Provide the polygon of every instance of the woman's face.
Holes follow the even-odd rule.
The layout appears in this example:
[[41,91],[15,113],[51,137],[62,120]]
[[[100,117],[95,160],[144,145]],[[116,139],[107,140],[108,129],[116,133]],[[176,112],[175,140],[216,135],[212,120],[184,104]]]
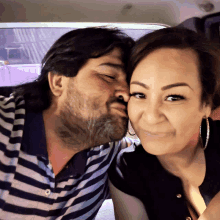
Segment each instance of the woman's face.
[[197,55],[194,51],[187,49],[182,50],[178,49],[162,48],[151,53],[140,62],[135,69],[132,76],[130,86],[130,91],[131,97],[128,104],[128,112],[131,123],[136,133],[140,139],[145,150],[149,153],[156,155],[160,155],[177,153],[189,147],[195,147],[198,141],[199,135],[199,128],[203,117],[211,114],[211,106],[201,104],[201,96],[202,90],[199,78],[198,61]]

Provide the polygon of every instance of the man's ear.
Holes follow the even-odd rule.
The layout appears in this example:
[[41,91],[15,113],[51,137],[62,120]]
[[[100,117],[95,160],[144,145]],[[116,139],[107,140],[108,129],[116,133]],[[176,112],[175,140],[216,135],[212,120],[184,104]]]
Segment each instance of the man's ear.
[[48,80],[51,91],[53,95],[57,97],[61,96],[64,90],[66,82],[67,81],[65,76],[56,74],[52,72],[48,72]]

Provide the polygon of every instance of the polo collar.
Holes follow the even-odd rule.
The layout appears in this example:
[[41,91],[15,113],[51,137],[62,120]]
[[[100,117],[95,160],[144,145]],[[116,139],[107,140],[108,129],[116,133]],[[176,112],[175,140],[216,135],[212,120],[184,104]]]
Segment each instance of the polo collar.
[[37,113],[27,112],[25,120],[23,136],[22,142],[21,146],[23,151],[31,155],[44,157],[48,158],[45,130],[43,118],[42,113]]
[[[42,113],[39,113],[27,112],[25,119],[25,121],[22,141],[21,146],[21,148],[24,152],[34,156],[38,156],[46,158],[48,161],[48,155],[46,141],[45,128]],[[80,176],[85,172],[88,155],[89,150],[83,150],[74,155],[67,164],[66,168],[61,171],[56,178],[58,177],[59,180],[66,178],[67,178],[71,175],[75,177]]]

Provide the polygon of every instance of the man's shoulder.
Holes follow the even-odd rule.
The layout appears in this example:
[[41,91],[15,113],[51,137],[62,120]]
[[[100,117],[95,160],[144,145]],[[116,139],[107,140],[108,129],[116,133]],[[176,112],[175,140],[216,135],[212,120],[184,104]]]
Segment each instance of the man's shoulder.
[[127,148],[125,149],[129,148],[130,149],[129,147],[133,148],[138,145],[140,144],[140,140],[137,138],[134,139],[129,137],[125,137],[120,141],[121,145],[121,149]]
[[4,111],[9,111],[6,109],[10,109],[13,110],[11,109],[21,108],[23,107],[24,109],[24,103],[25,105],[23,97],[19,96],[18,97],[15,93],[11,93],[10,96],[6,96],[0,95],[0,109],[2,109]]
[[124,138],[116,142],[112,142],[110,143],[110,147],[114,147],[115,155],[117,159],[115,160],[119,161],[123,155],[125,153],[134,152],[137,145],[138,146],[140,144],[140,140],[138,139],[132,139],[128,137],[124,137]]
[[105,144],[98,146],[95,147],[90,149],[89,152],[88,157],[96,155],[96,157],[103,157],[104,155],[108,157],[111,157],[112,159],[119,154],[121,154],[121,152],[128,151],[134,149],[136,145],[137,145],[141,142],[137,139],[133,139],[126,137],[125,137],[118,141],[109,142]]
[[[24,122],[25,117],[24,100],[20,97],[15,96],[12,94],[8,97],[7,97],[0,95],[0,153],[1,155],[0,160],[5,166],[12,167],[16,165],[16,159],[18,155],[18,151],[20,150],[20,144],[22,139]],[[4,154],[1,153],[4,152]]]
[[124,149],[129,149],[127,148],[131,149],[140,144],[140,140],[138,139],[132,139],[128,137],[126,137],[122,138],[122,139],[118,141],[110,142],[103,146],[106,146],[106,148],[111,148],[111,149],[113,148],[120,151]]
[[19,130],[23,129],[19,125],[23,126],[24,125],[25,111],[25,104],[23,98],[12,94],[8,97],[7,97],[0,95],[0,134],[1,138],[0,143],[8,144],[5,142],[8,142],[8,138],[12,137],[19,136]]
[[12,105],[13,101],[15,104],[15,99],[13,98],[16,98],[12,95],[8,97],[9,96],[6,96],[0,95],[0,108],[3,108],[9,104]]

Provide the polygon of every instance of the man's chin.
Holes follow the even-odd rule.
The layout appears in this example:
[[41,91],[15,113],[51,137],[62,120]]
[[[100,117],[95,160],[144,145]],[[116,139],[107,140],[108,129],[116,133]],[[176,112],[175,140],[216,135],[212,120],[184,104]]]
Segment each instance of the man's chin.
[[111,130],[110,134],[111,133],[110,137],[112,141],[116,141],[121,139],[126,135],[128,127],[128,117],[126,117],[116,116],[114,120],[114,123],[112,123],[112,128],[109,130]]
[[104,115],[97,120],[96,123],[96,127],[93,131],[92,133],[94,134],[95,132],[96,142],[97,140],[100,144],[100,141],[106,143],[112,141],[117,141],[121,139],[126,135],[128,123],[128,119],[127,117],[123,117],[116,115],[110,114],[112,115]]

